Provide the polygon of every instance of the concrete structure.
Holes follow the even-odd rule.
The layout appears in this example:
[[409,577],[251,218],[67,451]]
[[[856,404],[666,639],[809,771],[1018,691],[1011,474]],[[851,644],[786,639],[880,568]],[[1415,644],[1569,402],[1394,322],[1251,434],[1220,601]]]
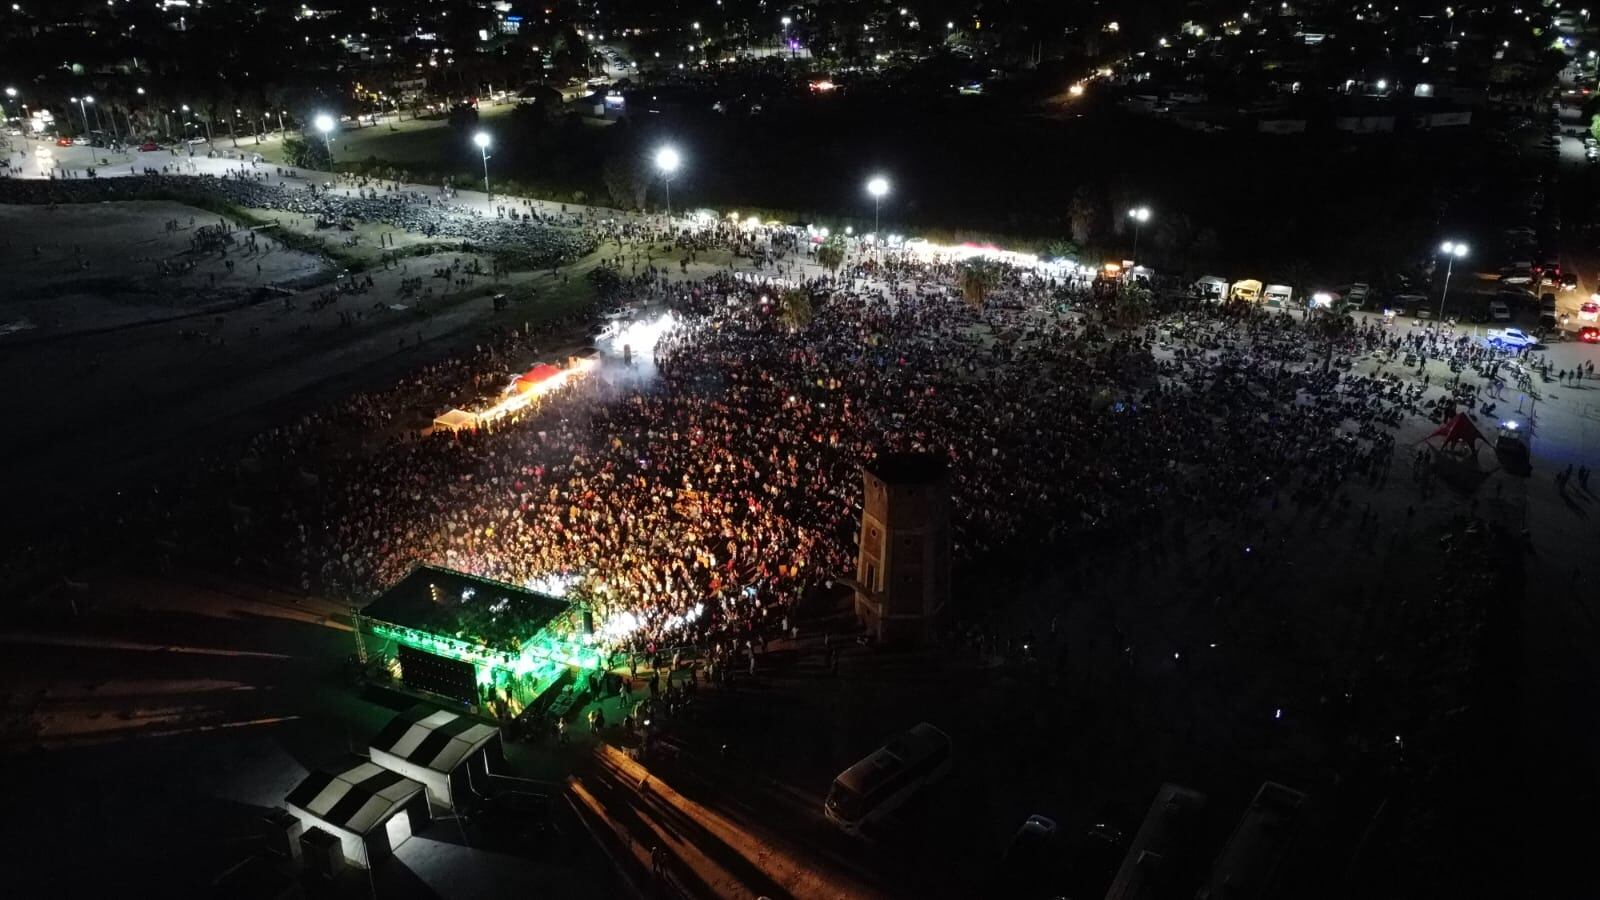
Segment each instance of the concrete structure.
[[863,468],[864,498],[855,584],[857,615],[869,633],[885,643],[925,641],[948,606],[950,596],[951,541],[949,476],[942,458],[928,454],[890,454]]

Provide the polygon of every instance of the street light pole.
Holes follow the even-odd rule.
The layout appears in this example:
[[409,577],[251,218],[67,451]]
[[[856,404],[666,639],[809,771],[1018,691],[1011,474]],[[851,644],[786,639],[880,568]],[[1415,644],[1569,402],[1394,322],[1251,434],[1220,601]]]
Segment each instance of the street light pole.
[[670,191],[670,183],[672,176],[681,163],[681,159],[677,151],[672,146],[666,146],[657,151],[655,163],[663,175],[666,207],[666,215],[670,219],[671,214]]
[[1133,258],[1137,262],[1140,234],[1142,225],[1149,219],[1151,214],[1149,208],[1142,206],[1128,210],[1127,216],[1134,221],[1135,236]]
[[315,127],[324,135],[325,147],[329,156],[330,168],[333,164],[333,153],[331,145],[331,133],[334,127],[334,119],[328,114],[324,113],[316,116],[314,123]]
[[880,229],[880,222],[881,200],[890,191],[890,185],[888,179],[881,175],[870,178],[867,184],[867,189],[874,199],[874,239],[876,242]]
[[492,201],[487,163],[489,158],[487,150],[491,142],[490,136],[485,132],[480,131],[474,135],[474,143],[479,147],[482,154],[486,200]]
[[1451,276],[1453,269],[1453,262],[1455,258],[1466,256],[1469,250],[1468,245],[1463,242],[1445,241],[1440,248],[1447,258],[1447,269],[1446,276],[1441,294],[1438,319],[1442,323],[1444,319],[1444,310]]

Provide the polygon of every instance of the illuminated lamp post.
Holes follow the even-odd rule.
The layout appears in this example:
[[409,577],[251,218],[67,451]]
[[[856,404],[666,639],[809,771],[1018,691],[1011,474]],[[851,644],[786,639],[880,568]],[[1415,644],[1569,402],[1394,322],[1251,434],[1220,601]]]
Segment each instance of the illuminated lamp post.
[[655,158],[655,165],[662,174],[664,182],[666,213],[669,219],[671,215],[670,192],[670,183],[674,174],[681,164],[681,158],[677,150],[670,146],[664,146],[657,151]]
[[1466,257],[1470,249],[1466,243],[1457,241],[1446,241],[1441,244],[1440,249],[1447,259],[1447,269],[1446,276],[1441,294],[1441,298],[1439,310],[1439,320],[1443,321],[1445,302],[1448,292],[1454,259]]
[[874,238],[875,242],[879,232],[881,200],[887,195],[890,189],[890,184],[886,177],[879,175],[871,178],[867,184],[867,190],[874,200]]
[[482,156],[486,199],[492,201],[487,163],[489,158],[487,151],[491,143],[491,137],[487,132],[479,131],[473,137],[474,144],[480,149]]

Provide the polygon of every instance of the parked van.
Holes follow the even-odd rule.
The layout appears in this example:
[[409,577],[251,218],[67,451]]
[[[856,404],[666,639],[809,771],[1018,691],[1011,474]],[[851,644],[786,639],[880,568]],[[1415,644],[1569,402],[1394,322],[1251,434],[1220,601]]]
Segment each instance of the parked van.
[[920,788],[943,777],[952,765],[951,739],[944,732],[928,723],[921,723],[892,739],[888,743],[840,774],[834,781],[825,801],[824,810],[825,816],[849,834],[858,834],[863,826],[884,816],[913,796]]

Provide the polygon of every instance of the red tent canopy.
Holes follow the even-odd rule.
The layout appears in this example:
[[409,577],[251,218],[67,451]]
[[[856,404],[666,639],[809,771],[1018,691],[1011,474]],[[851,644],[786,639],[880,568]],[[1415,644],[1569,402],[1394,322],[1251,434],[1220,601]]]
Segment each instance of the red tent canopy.
[[1443,438],[1444,447],[1458,444],[1472,444],[1478,441],[1489,442],[1464,413],[1457,413],[1454,417],[1442,425],[1427,437],[1424,441],[1437,437]]
[[540,363],[521,376],[516,379],[516,386],[519,392],[526,392],[532,390],[538,385],[560,374],[562,370],[556,366],[546,363]]

